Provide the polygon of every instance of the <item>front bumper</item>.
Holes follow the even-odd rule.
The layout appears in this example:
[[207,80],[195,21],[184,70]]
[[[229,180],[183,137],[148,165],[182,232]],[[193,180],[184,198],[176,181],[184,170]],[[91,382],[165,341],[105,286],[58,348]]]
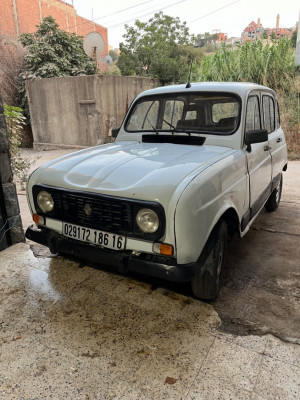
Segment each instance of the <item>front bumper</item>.
[[200,267],[198,263],[182,264],[177,264],[175,260],[160,256],[145,254],[136,255],[129,251],[118,251],[106,249],[69,239],[53,231],[44,231],[32,225],[28,227],[25,234],[26,238],[48,247],[53,254],[60,253],[66,254],[94,262],[117,267],[120,273],[124,273],[128,271],[133,271],[150,276],[164,279],[175,282],[186,282],[191,280],[199,271]]

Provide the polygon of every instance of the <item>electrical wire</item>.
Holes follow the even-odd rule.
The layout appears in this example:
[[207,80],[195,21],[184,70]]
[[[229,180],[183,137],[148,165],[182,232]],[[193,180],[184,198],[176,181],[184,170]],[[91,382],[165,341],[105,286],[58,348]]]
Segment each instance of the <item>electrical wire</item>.
[[19,216],[13,216],[15,217],[11,217],[7,219],[5,223],[0,229],[0,234],[2,230],[3,232],[3,228],[4,230],[6,225],[10,220],[14,219],[13,225],[9,227],[9,228],[5,230],[1,238],[0,239],[0,243],[1,243],[5,236],[7,232],[13,228],[15,226],[16,222],[19,218]]
[[235,1],[234,1],[228,4],[213,11],[209,13],[199,17],[193,20],[187,21],[187,23],[192,23],[199,20],[204,18],[215,13],[232,5],[236,3],[241,1],[242,0],[237,0]]
[[[188,0],[181,0],[171,4],[164,7],[161,7],[151,11],[149,11],[145,14],[137,16],[139,17],[137,18],[142,18],[151,14],[154,12],[166,9],[172,7],[176,5],[184,2]],[[135,17],[134,17],[122,22],[122,24],[138,19]],[[120,26],[120,23],[117,24],[105,26],[108,28],[112,28]]]
[[[94,17],[93,21],[89,21],[74,25],[69,27],[70,28],[77,27],[84,24],[96,21],[100,19],[103,19],[107,17],[113,16],[117,14],[121,13],[140,6],[154,1],[155,0],[148,0],[130,7],[128,7],[124,9],[111,13],[101,17],[95,18]],[[82,18],[87,19],[85,18],[80,16],[78,17]]]
[[[154,10],[147,12],[146,14],[140,15],[136,18],[132,18],[126,21],[122,22],[122,24],[125,23],[129,22],[138,18],[142,18],[148,15],[153,13],[153,12],[161,10],[172,7],[176,5],[190,0],[180,0],[175,2],[174,2],[166,6],[157,8]],[[149,0],[145,2],[137,4],[137,5],[129,7],[129,8],[121,10],[105,16],[97,18],[92,21],[86,21],[70,27],[69,28],[75,27],[99,20],[109,16],[112,16],[119,13],[126,11],[129,9],[137,7],[146,3],[154,1],[155,0]],[[106,28],[110,28],[115,27],[120,25],[120,23],[110,26],[106,26]],[[153,8],[152,6],[148,9]]]
[[[69,30],[72,28],[76,28],[82,25],[93,23],[98,20],[107,18],[108,17],[113,16],[138,7],[152,2],[155,0],[148,0],[112,13],[108,14],[104,16],[93,19],[93,21],[87,19],[76,14],[76,18],[81,18],[87,20],[78,24],[65,27]],[[163,7],[158,8],[154,9],[136,17],[132,17],[126,21],[122,21],[122,24],[130,22],[139,18],[142,18],[151,14],[157,11],[166,9],[187,1],[189,0],[179,0]],[[218,12],[242,0],[236,0],[229,3],[207,14],[201,16],[195,19],[187,21],[187,23],[193,23],[208,16]],[[106,28],[112,28],[119,27],[120,23],[110,25],[104,27]],[[54,0],[47,2],[47,6],[54,4],[58,2],[58,0]],[[1,15],[0,19],[9,17],[12,15]],[[65,4],[71,4],[64,1]],[[150,7],[149,10],[154,7]]]

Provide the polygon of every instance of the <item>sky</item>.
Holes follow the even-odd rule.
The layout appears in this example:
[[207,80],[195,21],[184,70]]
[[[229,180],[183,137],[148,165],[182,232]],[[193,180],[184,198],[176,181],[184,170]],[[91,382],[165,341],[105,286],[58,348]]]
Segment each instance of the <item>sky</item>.
[[217,29],[225,33],[230,37],[240,37],[241,33],[248,24],[252,21],[256,22],[259,17],[264,28],[274,28],[276,25],[276,16],[280,13],[280,22],[279,26],[286,28],[293,27],[299,19],[300,4],[298,0],[187,0],[115,0],[111,1],[91,0],[63,0],[66,2],[72,4],[79,15],[85,18],[92,20],[108,29],[108,43],[115,48],[119,48],[119,43],[123,41],[122,35],[126,32],[124,28],[125,24],[133,26],[136,19],[145,22],[149,20],[155,13],[161,10],[167,15],[180,18],[181,22],[186,22],[191,34],[198,34],[206,32],[212,33],[213,30]]

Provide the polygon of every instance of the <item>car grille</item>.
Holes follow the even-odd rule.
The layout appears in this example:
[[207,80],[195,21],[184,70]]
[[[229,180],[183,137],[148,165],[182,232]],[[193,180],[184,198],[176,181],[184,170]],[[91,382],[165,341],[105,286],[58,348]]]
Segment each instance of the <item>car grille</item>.
[[[81,226],[123,235],[142,238],[146,240],[156,240],[162,237],[165,227],[165,216],[163,208],[159,203],[136,200],[94,193],[69,190],[43,185],[33,185],[33,196],[37,212],[42,215],[59,220]],[[144,233],[138,227],[135,221],[137,212],[142,208],[151,208],[156,212],[160,220],[160,228],[154,233]],[[44,213],[39,207],[36,200],[38,194],[41,190],[45,190],[51,193],[55,206],[51,212]]]
[[[63,221],[105,231],[123,234],[132,232],[132,206],[124,201],[105,197],[97,195],[80,194],[61,191],[52,189],[51,192],[55,205],[55,211],[53,217]],[[86,206],[89,215],[84,211]]]

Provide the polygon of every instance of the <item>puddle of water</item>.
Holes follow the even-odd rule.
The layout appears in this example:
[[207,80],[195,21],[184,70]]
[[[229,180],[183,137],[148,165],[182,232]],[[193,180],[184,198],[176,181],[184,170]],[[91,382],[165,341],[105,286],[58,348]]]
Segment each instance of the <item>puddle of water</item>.
[[40,297],[42,295],[48,299],[46,300],[56,301],[60,299],[61,298],[61,294],[53,288],[49,279],[49,276],[47,272],[36,269],[33,269],[29,271],[28,278],[28,291],[33,291],[34,293]]

